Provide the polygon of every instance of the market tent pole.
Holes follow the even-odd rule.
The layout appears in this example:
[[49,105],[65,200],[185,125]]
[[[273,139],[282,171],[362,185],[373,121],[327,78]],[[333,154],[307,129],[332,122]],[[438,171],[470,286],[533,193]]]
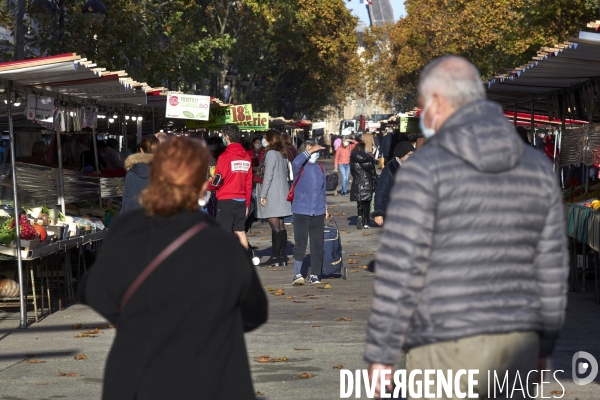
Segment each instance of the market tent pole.
[[127,123],[125,117],[125,108],[123,108],[122,115],[121,114],[122,131],[123,135],[124,145],[125,158],[129,157],[128,156],[128,142],[127,127]]
[[[561,150],[562,144],[562,138],[565,132],[566,126],[566,104],[564,94],[564,92],[561,98],[561,100],[562,109],[561,110],[561,119],[562,119],[561,123],[559,147],[559,151]],[[561,177],[562,188],[564,189],[565,183],[564,175],[563,170],[559,164],[559,169]]]
[[532,143],[535,148],[536,145],[535,125],[536,124],[534,124],[535,110],[535,103],[533,98],[532,96],[531,107],[531,130],[533,139],[533,143]]
[[95,128],[92,128],[92,143],[94,155],[95,166],[95,170],[98,174],[101,172],[99,166],[98,158],[97,139],[95,132]]
[[65,209],[64,186],[64,181],[63,170],[62,155],[61,134],[58,130],[56,133],[57,152],[58,162],[58,171],[57,171],[59,198],[58,198],[62,213],[65,214]]
[[16,243],[17,267],[18,273],[20,312],[20,323],[19,328],[26,329],[27,327],[27,319],[26,302],[23,281],[23,266],[21,250],[20,230],[19,217],[17,176],[15,160],[15,139],[13,125],[11,105],[11,89],[12,85],[9,81],[5,89],[7,100],[7,111],[9,130],[10,152],[13,186],[14,216],[15,217]]

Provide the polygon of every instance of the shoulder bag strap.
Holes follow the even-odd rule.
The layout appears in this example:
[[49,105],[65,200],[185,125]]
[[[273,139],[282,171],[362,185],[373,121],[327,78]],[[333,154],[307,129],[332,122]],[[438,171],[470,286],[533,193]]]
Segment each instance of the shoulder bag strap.
[[304,169],[304,167],[302,167],[300,172],[299,173],[299,174],[295,181],[292,185],[292,189],[296,189],[295,188],[299,181],[303,173]]
[[200,222],[187,230],[155,257],[152,261],[140,274],[127,289],[121,301],[120,309],[121,313],[130,299],[137,290],[159,265],[182,245],[209,225],[205,222]]

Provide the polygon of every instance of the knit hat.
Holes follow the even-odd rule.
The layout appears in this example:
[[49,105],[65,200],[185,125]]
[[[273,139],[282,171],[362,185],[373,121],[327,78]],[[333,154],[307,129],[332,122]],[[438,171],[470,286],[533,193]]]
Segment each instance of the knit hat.
[[413,146],[410,142],[406,141],[403,141],[396,145],[393,152],[394,157],[401,158],[405,157],[407,154],[415,150]]

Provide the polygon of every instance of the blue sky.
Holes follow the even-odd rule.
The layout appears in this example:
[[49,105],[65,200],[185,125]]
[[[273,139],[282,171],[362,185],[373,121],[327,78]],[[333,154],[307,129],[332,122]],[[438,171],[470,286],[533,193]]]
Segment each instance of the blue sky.
[[[367,24],[369,23],[369,19],[368,14],[366,7],[366,1],[362,4],[360,4],[360,0],[352,0],[348,2],[347,0],[343,0],[349,9],[352,10],[353,14],[359,17],[361,21],[365,22]],[[399,17],[405,14],[404,4],[404,0],[390,0],[392,7],[394,11],[394,17],[397,21]]]

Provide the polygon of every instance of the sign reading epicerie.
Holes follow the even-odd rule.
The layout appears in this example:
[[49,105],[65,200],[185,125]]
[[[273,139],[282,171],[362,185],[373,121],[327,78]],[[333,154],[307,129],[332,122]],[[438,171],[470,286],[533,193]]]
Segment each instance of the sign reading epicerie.
[[166,118],[175,118],[207,121],[209,120],[210,100],[210,96],[191,95],[181,94],[168,94],[166,109]]

